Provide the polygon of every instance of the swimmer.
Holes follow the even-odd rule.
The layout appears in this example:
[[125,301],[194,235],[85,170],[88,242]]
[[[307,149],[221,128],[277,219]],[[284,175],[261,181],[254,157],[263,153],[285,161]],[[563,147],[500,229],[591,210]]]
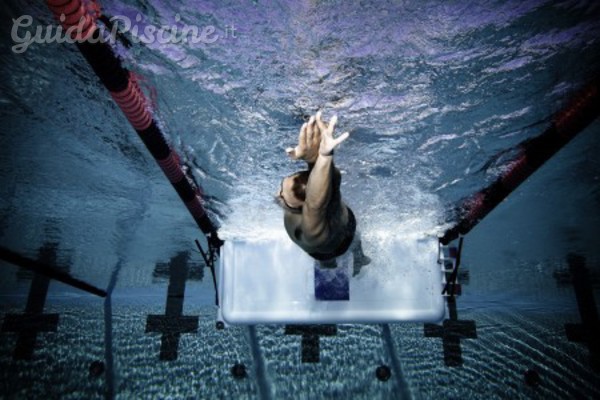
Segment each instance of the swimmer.
[[[307,163],[308,169],[293,174],[283,179],[277,198],[278,203],[284,210],[284,225],[290,239],[316,260],[320,262],[321,267],[332,268],[337,267],[336,258],[347,252],[356,240],[356,219],[351,209],[343,202],[340,190],[341,174],[334,164],[334,149],[349,137],[348,131],[334,139],[334,131],[337,120],[336,115],[327,123],[321,119],[323,115],[319,112],[300,128],[298,146],[286,149],[288,156],[294,160],[302,160]],[[369,258],[363,255],[359,240],[352,248],[355,259],[354,276],[362,265],[368,264]]]

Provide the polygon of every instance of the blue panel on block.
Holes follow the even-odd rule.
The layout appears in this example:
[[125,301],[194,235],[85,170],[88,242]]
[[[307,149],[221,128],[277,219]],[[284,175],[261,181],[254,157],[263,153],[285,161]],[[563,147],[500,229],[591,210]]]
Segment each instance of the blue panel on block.
[[219,318],[229,324],[329,324],[398,322],[402,321],[437,322],[445,316],[445,301],[441,293],[443,270],[437,262],[438,239],[434,237],[429,240],[417,241],[405,238],[390,238],[383,243],[379,241],[376,246],[368,242],[363,242],[365,253],[370,255],[373,261],[353,277],[353,257],[351,252],[337,258],[338,270],[328,270],[315,267],[315,260],[293,243],[283,229],[272,237],[240,240],[227,240],[221,251],[217,280],[219,287]]
[[314,278],[315,296],[317,300],[325,301],[340,300],[349,300],[350,298],[349,294],[350,289],[348,269],[345,265],[339,266],[334,269],[328,269],[319,267],[318,263],[315,263],[314,274]]

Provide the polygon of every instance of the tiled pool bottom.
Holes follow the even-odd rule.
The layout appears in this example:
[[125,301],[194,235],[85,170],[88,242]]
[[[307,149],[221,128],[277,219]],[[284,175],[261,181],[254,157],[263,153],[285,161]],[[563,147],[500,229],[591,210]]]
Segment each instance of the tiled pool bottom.
[[[115,296],[112,300],[112,317],[105,320],[105,304],[103,300],[85,296],[49,296],[43,313],[60,315],[55,332],[38,333],[31,360],[14,360],[13,355],[18,339],[18,333],[2,332],[0,338],[0,392],[5,398],[103,398],[112,393],[118,398],[337,398],[341,396],[355,398],[599,398],[598,375],[590,366],[589,349],[583,344],[571,342],[566,338],[564,325],[581,321],[576,310],[559,312],[479,309],[471,307],[462,309],[459,298],[456,320],[463,322],[440,327],[435,333],[440,337],[425,337],[423,324],[410,323],[383,325],[340,325],[324,332],[319,338],[318,362],[302,362],[302,329],[287,330],[282,326],[236,327],[219,330],[215,329],[214,306],[196,306],[186,299],[183,316],[198,316],[197,328],[190,333],[176,333],[190,327],[165,324],[162,330],[167,333],[148,332],[148,316],[164,314],[164,288],[160,288],[160,294],[133,298]],[[23,297],[3,297],[1,310],[4,321],[11,314],[22,314],[27,300]],[[453,340],[460,343],[462,366],[447,366],[444,359],[444,341],[451,352]],[[474,321],[477,337],[456,340],[465,321]],[[103,361],[106,371],[98,376],[89,373],[93,361]],[[528,369],[539,373],[539,383],[532,385],[526,384],[525,373]],[[375,373],[379,366],[388,366],[392,375],[386,380],[379,380]],[[161,360],[161,344],[170,348],[172,361]],[[237,377],[231,372],[235,364],[244,365],[246,374]],[[306,328],[304,338],[309,343],[311,330]]]

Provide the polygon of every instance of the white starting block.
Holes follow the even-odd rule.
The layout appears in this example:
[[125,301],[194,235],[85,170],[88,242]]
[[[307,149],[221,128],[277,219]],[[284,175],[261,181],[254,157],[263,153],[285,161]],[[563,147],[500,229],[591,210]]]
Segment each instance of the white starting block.
[[[269,324],[374,323],[407,321],[424,322],[437,322],[443,318],[445,311],[444,299],[441,293],[443,272],[436,258],[437,240],[409,248],[398,240],[388,241],[382,254],[378,254],[370,264],[363,267],[359,274],[353,278],[352,253],[337,258],[338,266],[335,270],[320,269],[317,262],[305,253],[288,238],[282,238],[261,240],[227,241],[222,248],[218,268],[219,316],[226,324]],[[382,258],[385,263],[376,264]]]

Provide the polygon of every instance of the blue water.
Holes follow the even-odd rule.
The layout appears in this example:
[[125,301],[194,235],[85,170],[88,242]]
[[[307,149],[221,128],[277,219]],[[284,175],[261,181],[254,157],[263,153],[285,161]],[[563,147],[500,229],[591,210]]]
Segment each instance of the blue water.
[[[321,363],[304,365],[300,360],[300,337],[283,335],[283,327],[263,326],[214,331],[213,287],[192,242],[201,233],[137,136],[72,44],[32,44],[23,55],[11,52],[11,18],[32,14],[35,26],[55,23],[45,4],[7,0],[0,7],[0,244],[35,259],[44,244],[57,243],[57,265],[70,265],[70,274],[104,289],[115,287],[110,305],[53,282],[44,312],[60,313],[58,332],[40,334],[32,361],[12,361],[16,334],[0,332],[0,397],[101,397],[108,393],[123,398],[200,398],[234,396],[244,398],[329,398],[339,395],[360,398],[539,398],[600,397],[596,373],[590,368],[587,346],[567,341],[563,324],[580,322],[573,286],[557,284],[553,273],[566,268],[567,253],[581,254],[595,279],[600,272],[596,231],[600,223],[599,122],[593,123],[537,172],[466,237],[463,261],[471,276],[458,303],[459,318],[477,321],[478,339],[463,339],[463,367],[444,366],[441,339],[423,338],[423,324],[338,327],[338,336],[321,338]],[[173,147],[186,159],[208,196],[206,205],[225,238],[266,235],[281,227],[281,212],[271,200],[281,178],[302,166],[287,159],[283,150],[293,144],[305,116],[322,109],[327,119],[337,113],[340,131],[352,134],[335,155],[343,176],[342,192],[358,218],[367,250],[376,252],[380,238],[398,234],[408,241],[435,236],[451,225],[449,206],[493,181],[514,154],[513,146],[546,130],[555,111],[600,70],[600,3],[592,1],[424,2],[201,1],[100,1],[106,15],[142,16],[140,24],[214,26],[220,39],[210,44],[116,46],[127,67],[138,73],[157,94],[156,114]],[[187,282],[184,315],[199,315],[198,333],[181,335],[177,361],[158,362],[160,334],[144,332],[146,315],[163,313],[168,280],[155,266],[186,250],[198,276]],[[0,285],[2,315],[23,312],[32,276],[2,262]],[[110,373],[98,379],[88,377],[87,366],[95,359],[106,361]],[[249,377],[235,381],[228,369],[238,361],[247,365]],[[373,370],[382,363],[392,367],[392,380],[377,382]],[[523,382],[526,369],[538,370],[542,382],[533,389]],[[111,322],[111,335],[105,335],[105,319]]]

